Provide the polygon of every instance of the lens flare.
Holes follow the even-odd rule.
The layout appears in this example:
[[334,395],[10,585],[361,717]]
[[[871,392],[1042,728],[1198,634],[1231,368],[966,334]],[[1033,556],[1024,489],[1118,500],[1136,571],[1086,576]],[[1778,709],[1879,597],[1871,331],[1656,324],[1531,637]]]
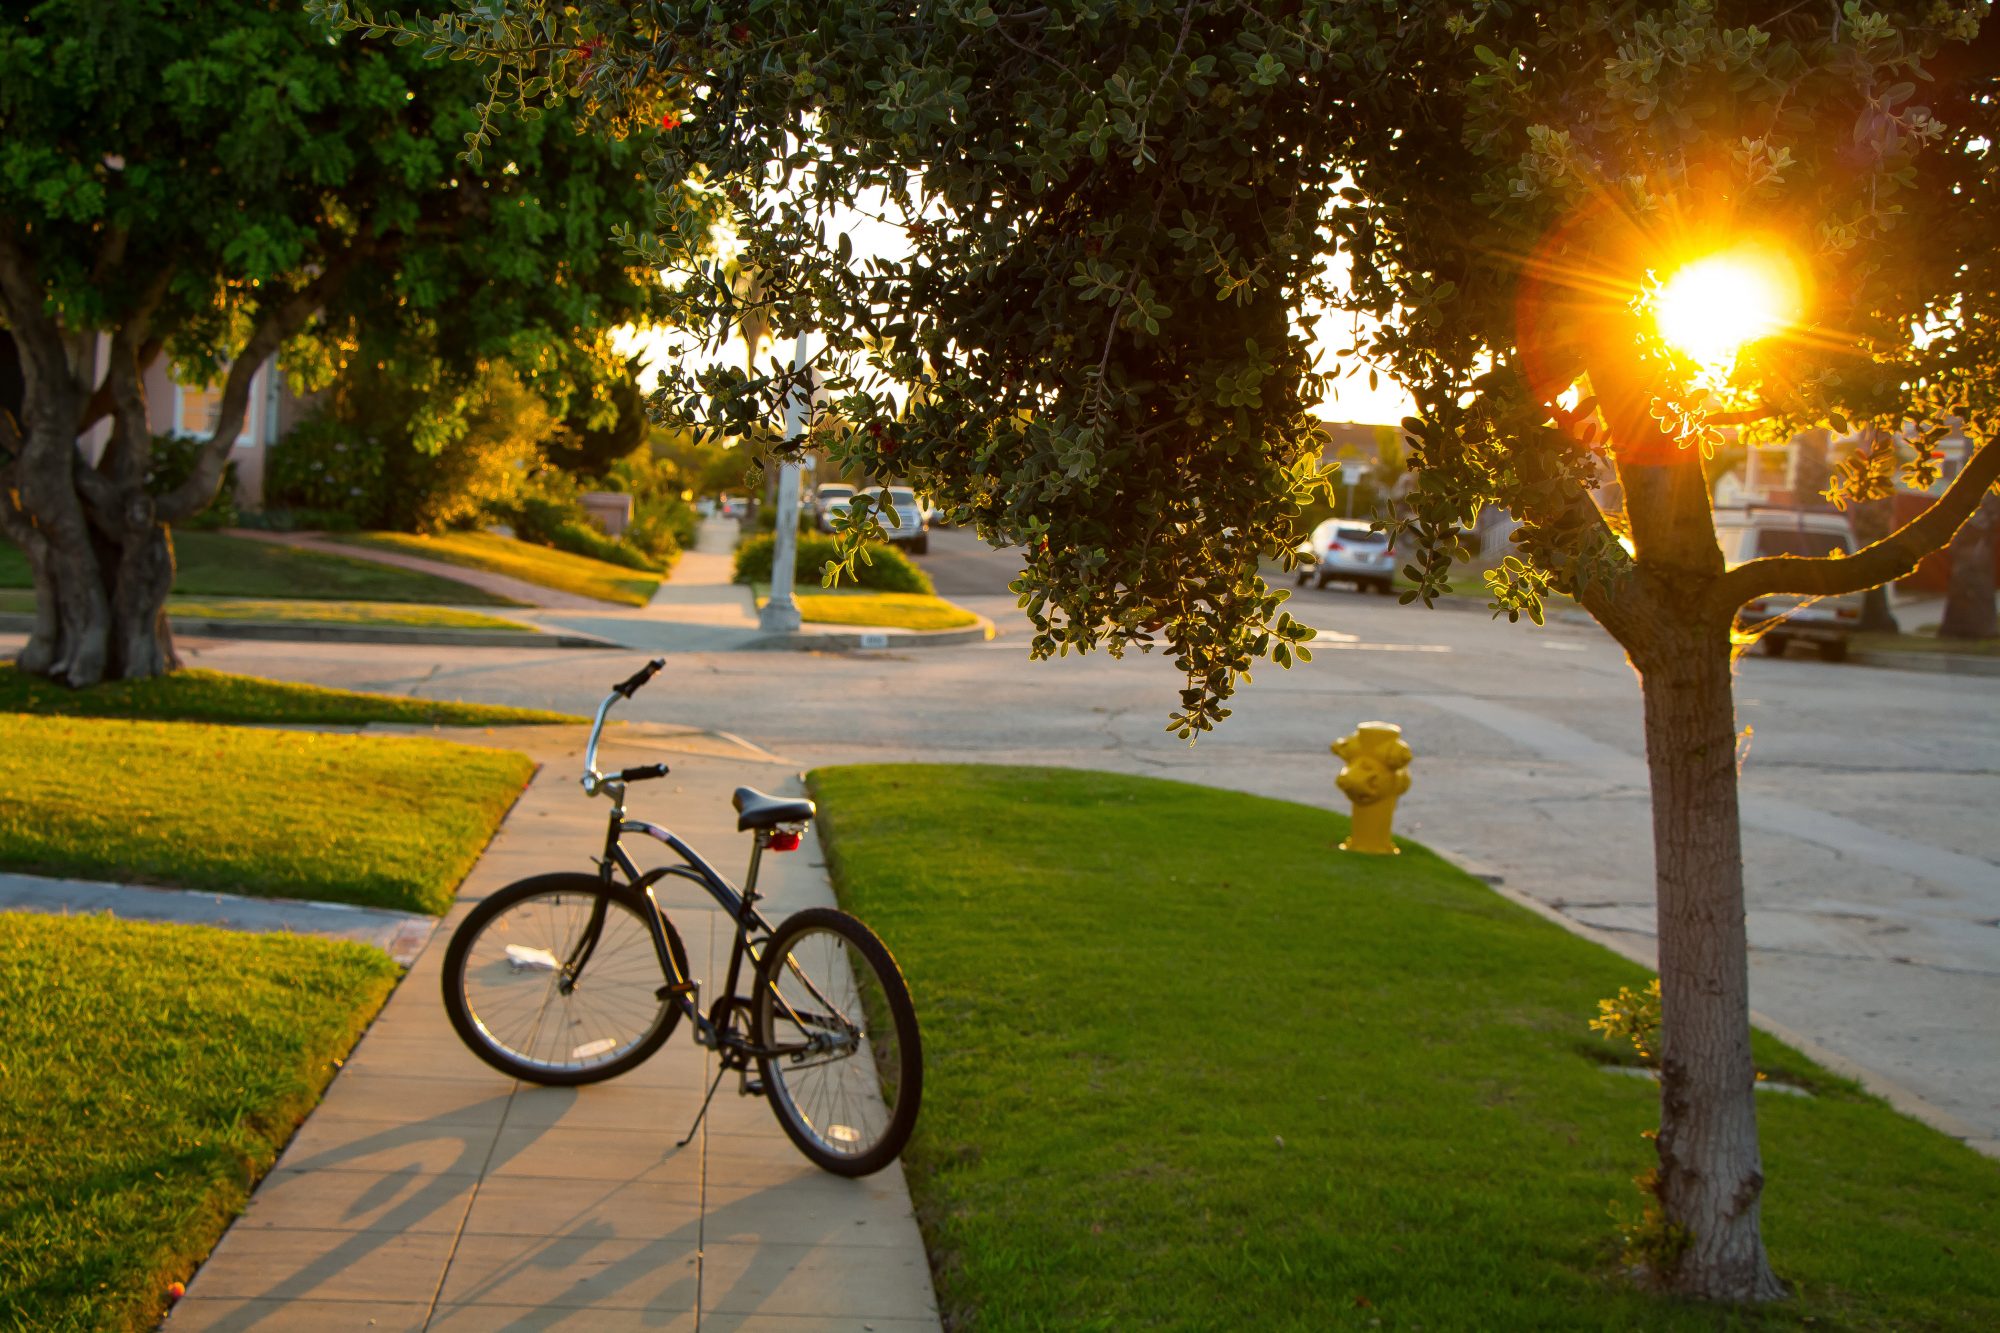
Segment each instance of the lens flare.
[[1799,317],[1799,287],[1788,263],[1762,252],[1740,251],[1709,256],[1681,268],[1666,281],[1655,298],[1655,315],[1660,335],[1671,345],[1710,371],[1730,368],[1742,347],[1777,333]]

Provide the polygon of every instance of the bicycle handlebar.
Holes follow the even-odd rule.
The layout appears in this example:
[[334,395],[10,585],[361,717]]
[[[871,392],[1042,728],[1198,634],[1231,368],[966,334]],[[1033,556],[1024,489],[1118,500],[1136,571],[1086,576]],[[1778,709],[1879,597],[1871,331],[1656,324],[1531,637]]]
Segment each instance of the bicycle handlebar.
[[597,769],[597,751],[603,727],[611,707],[620,699],[628,700],[665,666],[664,658],[655,658],[626,680],[615,686],[598,707],[588,739],[582,783],[587,795],[597,795],[602,789],[602,784],[609,780],[631,781],[662,776],[667,772],[665,765],[644,766],[609,775],[600,774]]
[[633,676],[613,687],[615,693],[629,700],[636,691],[650,681],[665,665],[664,658],[655,658]]
[[664,762],[627,768],[614,775],[621,781],[629,782],[654,779],[666,776],[669,772],[669,766]]

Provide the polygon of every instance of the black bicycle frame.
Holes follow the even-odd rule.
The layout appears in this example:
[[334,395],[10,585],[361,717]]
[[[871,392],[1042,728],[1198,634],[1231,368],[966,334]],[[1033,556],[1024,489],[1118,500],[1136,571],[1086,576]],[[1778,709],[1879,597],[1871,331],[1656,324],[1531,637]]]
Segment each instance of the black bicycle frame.
[[[676,876],[701,884],[737,925],[722,995],[735,998],[743,960],[749,953],[753,930],[768,938],[773,927],[754,907],[757,879],[767,834],[761,830],[755,835],[745,889],[741,892],[687,843],[665,828],[644,821],[627,819],[621,802],[613,809],[608,823],[604,855],[599,862],[601,878],[609,885],[620,871],[629,883],[643,892],[649,908],[647,927],[668,984],[665,989],[696,1029],[704,1045],[721,1050],[725,1039],[696,1003],[696,985],[683,971],[667,941],[664,912],[653,890],[661,878]],[[600,897],[572,955],[564,964],[564,989],[574,988],[596,947],[610,900]],[[664,844],[681,858],[682,863],[642,874],[622,845],[623,834],[644,834]],[[764,1048],[734,1041],[727,1043],[745,1055],[769,1057],[807,1050],[810,1046]]]

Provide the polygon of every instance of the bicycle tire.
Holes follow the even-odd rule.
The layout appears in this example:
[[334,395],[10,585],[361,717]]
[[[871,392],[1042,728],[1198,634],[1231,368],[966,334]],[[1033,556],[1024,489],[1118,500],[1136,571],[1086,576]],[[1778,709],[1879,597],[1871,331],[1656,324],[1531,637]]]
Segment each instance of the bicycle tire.
[[[511,1077],[549,1086],[576,1086],[610,1079],[643,1063],[671,1036],[681,1016],[679,1005],[658,995],[666,982],[644,920],[652,908],[642,891],[585,874],[564,872],[532,877],[501,888],[477,905],[455,931],[444,956],[442,986],[445,1008],[455,1031],[478,1058]],[[598,898],[608,898],[606,925],[577,985],[565,995],[553,960],[567,958]],[[663,919],[667,941],[683,976],[687,976],[687,953],[672,923]],[[525,1043],[518,1036],[524,1022],[529,1024]]]
[[[813,908],[784,920],[765,947],[757,969],[754,1028],[760,1046],[792,1044],[802,1037],[852,1035],[856,1048],[829,1058],[758,1056],[759,1073],[774,1115],[799,1150],[823,1170],[854,1178],[881,1170],[900,1155],[915,1126],[922,1095],[921,1040],[915,1011],[906,983],[886,945],[858,919],[834,909]],[[832,1007],[834,1015],[822,1015],[809,1006]]]

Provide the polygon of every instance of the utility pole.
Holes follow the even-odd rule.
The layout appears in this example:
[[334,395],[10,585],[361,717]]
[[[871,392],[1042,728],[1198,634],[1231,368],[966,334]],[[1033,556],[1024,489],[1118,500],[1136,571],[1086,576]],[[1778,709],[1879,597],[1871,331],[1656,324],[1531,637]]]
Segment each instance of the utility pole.
[[[760,615],[760,627],[766,632],[797,632],[803,620],[793,592],[797,547],[797,520],[799,508],[800,466],[789,457],[780,463],[774,519],[774,542],[770,595]],[[795,390],[787,395],[783,439],[789,447],[805,434],[811,398],[810,390]],[[796,339],[793,372],[801,371],[806,361],[806,335],[802,331]]]

